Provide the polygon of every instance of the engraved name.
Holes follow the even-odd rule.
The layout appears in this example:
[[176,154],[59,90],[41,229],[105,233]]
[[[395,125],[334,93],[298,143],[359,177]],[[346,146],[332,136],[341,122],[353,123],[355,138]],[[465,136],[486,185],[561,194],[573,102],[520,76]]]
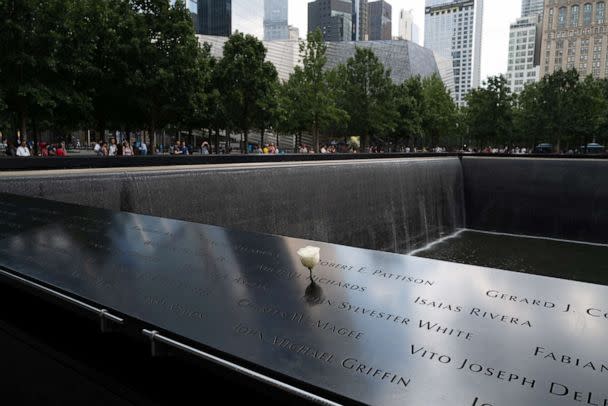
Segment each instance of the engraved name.
[[430,350],[423,346],[410,345],[410,355],[438,363],[447,366],[452,366],[458,371],[479,375],[505,382],[511,384],[516,384],[530,389],[534,388],[536,384],[536,380],[522,375],[516,372],[506,370],[492,366],[484,365],[479,362],[471,360],[467,358],[461,361],[456,361],[452,355],[442,353]]
[[354,272],[368,275],[374,277],[409,283],[426,286],[434,286],[437,282],[408,275],[396,274],[379,269],[374,269],[363,266],[346,265],[330,261],[322,261],[318,264],[322,267],[328,268],[333,270]]
[[355,373],[361,375],[366,376],[372,379],[396,385],[406,389],[411,382],[411,378],[405,378],[397,373],[381,369],[359,360],[356,358],[346,358],[341,363],[342,367]]
[[583,370],[586,370],[608,375],[608,363],[605,361],[593,361],[585,359],[569,354],[562,354],[551,351],[543,347],[538,346],[533,350],[533,355],[538,358],[545,360],[552,361],[560,365],[568,367],[579,368]]

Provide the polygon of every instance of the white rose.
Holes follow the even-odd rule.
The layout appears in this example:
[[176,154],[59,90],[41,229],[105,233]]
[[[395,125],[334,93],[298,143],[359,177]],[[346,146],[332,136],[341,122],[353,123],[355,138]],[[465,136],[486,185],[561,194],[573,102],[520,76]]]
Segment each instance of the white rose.
[[320,259],[320,248],[316,247],[308,246],[307,247],[299,249],[297,252],[300,258],[302,265],[309,269],[313,268],[319,263]]

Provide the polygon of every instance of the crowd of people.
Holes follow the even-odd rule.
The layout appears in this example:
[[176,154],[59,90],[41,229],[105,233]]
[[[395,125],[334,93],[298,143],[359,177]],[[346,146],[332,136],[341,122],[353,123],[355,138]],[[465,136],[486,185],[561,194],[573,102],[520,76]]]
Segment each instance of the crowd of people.
[[[357,145],[344,142],[321,144],[317,152],[313,146],[301,142],[295,149],[283,149],[273,143],[261,144],[250,144],[247,151],[251,154],[272,155],[289,153],[310,154],[327,154],[360,153],[378,154],[385,153],[446,153],[450,152],[465,153],[502,154],[520,155],[552,152],[552,148],[543,149],[514,146],[497,147],[489,146],[480,149],[469,147],[465,144],[462,148],[450,149],[445,147],[425,148],[418,148],[406,146],[388,146],[372,145],[362,149]],[[101,140],[94,142],[90,147],[94,155],[99,157],[136,156],[134,155],[145,156],[149,154],[168,154],[172,156],[204,155],[217,154],[232,154],[232,148],[224,146],[223,142],[217,151],[215,146],[207,141],[203,141],[200,145],[194,146],[183,140],[177,140],[169,146],[157,145],[152,149],[145,142],[137,141],[132,144],[127,140],[120,142],[114,137],[108,142]],[[39,142],[36,146],[33,141],[18,140],[17,144],[8,143],[0,139],[0,155],[15,157],[30,157],[34,156],[47,157],[65,157],[69,155],[66,142],[51,143]],[[70,147],[70,153],[75,150],[79,150],[80,142],[71,142]],[[574,154],[581,153],[577,150],[562,151],[562,154]]]
[[48,143],[42,142],[38,144],[38,152],[35,151],[34,144],[33,142],[26,142],[25,140],[21,140],[16,148],[13,143],[0,143],[0,150],[3,150],[6,156],[21,157],[29,157],[38,155],[45,157],[52,156],[63,157],[68,156],[67,148],[64,142],[56,143]]
[[104,157],[126,156],[143,155],[147,155],[148,151],[147,145],[143,142],[137,142],[134,148],[130,142],[125,140],[121,143],[117,142],[116,138],[112,138],[109,143],[100,140],[93,145],[93,151],[97,156]]

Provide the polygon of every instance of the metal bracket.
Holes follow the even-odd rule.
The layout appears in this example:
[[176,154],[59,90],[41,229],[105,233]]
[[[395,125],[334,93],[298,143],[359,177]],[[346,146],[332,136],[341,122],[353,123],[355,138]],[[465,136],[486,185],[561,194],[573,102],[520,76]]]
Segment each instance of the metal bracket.
[[158,334],[158,332],[154,330],[149,332],[150,348],[151,355],[152,357],[156,357],[159,355],[158,352],[157,344],[155,339]]
[[112,324],[123,324],[123,319],[117,317],[108,312],[108,310],[104,309],[99,309],[100,325],[100,331],[103,333],[107,333],[112,331]]
[[183,351],[219,365],[246,376],[264,383],[268,385],[304,399],[313,403],[326,406],[341,406],[341,404],[332,401],[272,378],[261,374],[252,370],[215,356],[169,338],[162,335],[156,330],[151,330],[143,329],[142,333],[150,339],[151,343],[151,350],[153,357],[157,352],[156,344],[160,343]]

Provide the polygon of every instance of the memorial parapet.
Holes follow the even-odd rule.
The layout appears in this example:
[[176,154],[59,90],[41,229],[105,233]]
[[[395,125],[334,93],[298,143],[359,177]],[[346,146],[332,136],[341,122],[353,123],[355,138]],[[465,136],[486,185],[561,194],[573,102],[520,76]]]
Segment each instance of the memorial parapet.
[[[0,241],[0,266],[6,273],[28,279],[123,316],[125,323],[152,328],[176,340],[182,340],[249,366],[275,379],[284,380],[335,401],[380,405],[561,405],[582,404],[608,406],[608,353],[605,344],[608,333],[608,287],[477,267],[270,235],[232,231],[224,228],[4,195],[0,195],[0,209],[18,214],[22,222],[11,220],[14,216],[3,214],[0,225],[23,224],[22,229],[15,226]],[[321,260],[311,274],[303,267],[295,251],[306,245],[321,247]]]

